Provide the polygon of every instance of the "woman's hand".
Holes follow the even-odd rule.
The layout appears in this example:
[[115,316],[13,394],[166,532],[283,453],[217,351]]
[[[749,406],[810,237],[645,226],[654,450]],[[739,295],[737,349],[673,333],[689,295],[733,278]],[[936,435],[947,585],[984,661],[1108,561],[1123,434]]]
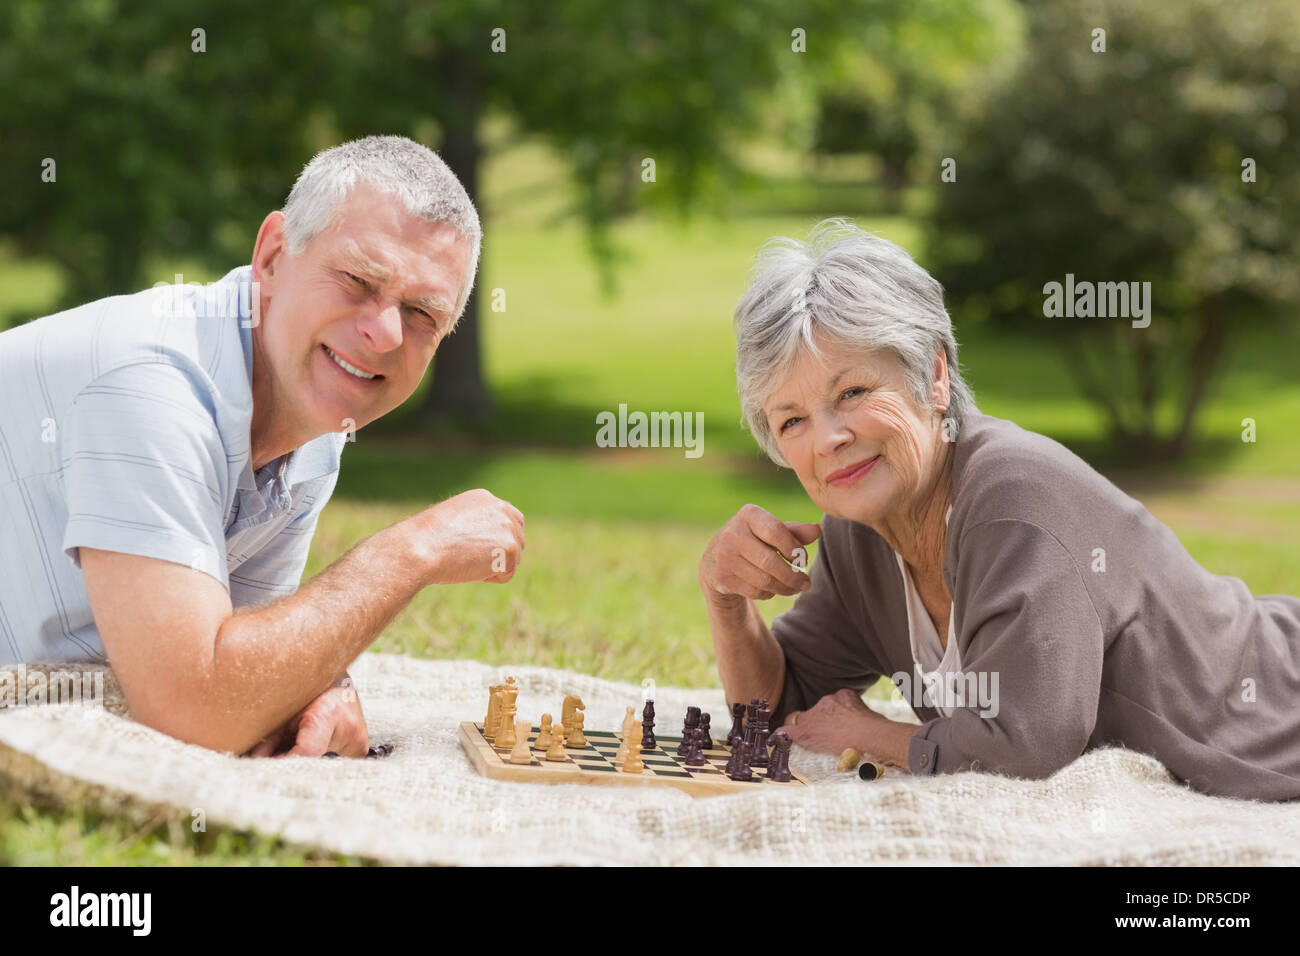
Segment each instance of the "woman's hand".
[[798,551],[820,537],[819,524],[782,521],[756,505],[747,504],[715,534],[706,548],[699,566],[699,581],[707,600],[715,604],[735,604],[745,597],[764,601],[776,594],[791,595],[810,589],[811,584],[806,573],[790,566],[786,561],[795,561]]
[[908,765],[908,745],[917,728],[913,725],[894,721],[870,709],[856,691],[844,688],[822,698],[808,711],[792,711],[781,728],[799,745],[814,751],[839,755],[848,748],[856,749],[865,757],[890,766],[906,769]]

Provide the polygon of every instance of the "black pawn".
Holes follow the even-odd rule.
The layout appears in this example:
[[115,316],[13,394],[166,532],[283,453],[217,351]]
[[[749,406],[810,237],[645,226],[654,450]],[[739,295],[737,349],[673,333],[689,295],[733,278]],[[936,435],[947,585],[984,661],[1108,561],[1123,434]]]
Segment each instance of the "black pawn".
[[702,748],[706,750],[713,749],[713,742],[711,737],[710,714],[705,713],[700,716],[699,728]]
[[729,748],[734,748],[737,741],[742,740],[744,736],[744,727],[745,705],[741,703],[734,703],[732,707],[733,720],[731,729],[728,733],[726,743]]
[[746,743],[742,740],[733,748],[731,756],[724,770],[729,778],[735,780],[750,780],[753,776],[748,760],[748,749]]
[[703,751],[703,742],[704,734],[702,729],[697,727],[691,732],[689,751],[685,761],[685,765],[693,767],[706,766],[709,762]]
[[657,741],[653,732],[655,720],[654,700],[647,700],[644,707],[642,723],[643,731],[643,739],[641,749],[642,755],[657,750]]
[[677,749],[677,756],[684,757],[689,754],[691,735],[700,722],[700,708],[691,705],[687,710],[682,731],[682,740]]
[[767,777],[776,782],[788,782],[793,778],[789,766],[789,754],[792,741],[788,734],[783,731],[777,731],[772,737],[773,748],[767,773]]

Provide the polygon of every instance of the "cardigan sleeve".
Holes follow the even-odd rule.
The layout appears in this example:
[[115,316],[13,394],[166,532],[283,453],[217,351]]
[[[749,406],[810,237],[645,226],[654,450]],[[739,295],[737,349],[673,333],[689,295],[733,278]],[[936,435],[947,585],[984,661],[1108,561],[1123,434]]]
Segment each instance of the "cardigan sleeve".
[[771,630],[785,657],[785,677],[781,698],[773,709],[771,727],[779,727],[791,711],[806,709],[826,695],[847,687],[860,692],[876,683],[883,670],[875,658],[862,631],[865,623],[849,613],[844,588],[852,586],[855,576],[846,530],[840,522],[828,518],[824,523],[821,545],[809,572],[812,588],[799,595],[791,608],[773,620]]
[[1035,779],[1049,776],[1078,757],[1086,748],[1097,721],[1104,648],[1101,623],[1076,562],[1055,535],[1025,520],[1000,518],[969,527],[959,543],[954,605],[962,617],[960,634],[962,669],[968,682],[972,673],[988,690],[989,707],[968,706],[922,724],[909,743],[908,765],[914,775],[974,770]]

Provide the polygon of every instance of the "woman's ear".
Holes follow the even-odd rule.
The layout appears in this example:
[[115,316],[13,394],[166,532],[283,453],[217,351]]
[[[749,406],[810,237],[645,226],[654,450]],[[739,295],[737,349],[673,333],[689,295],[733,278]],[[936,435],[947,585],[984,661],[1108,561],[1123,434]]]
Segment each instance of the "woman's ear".
[[941,348],[936,358],[932,379],[933,383],[932,394],[935,409],[940,412],[945,412],[951,405],[950,387],[946,357],[946,351]]

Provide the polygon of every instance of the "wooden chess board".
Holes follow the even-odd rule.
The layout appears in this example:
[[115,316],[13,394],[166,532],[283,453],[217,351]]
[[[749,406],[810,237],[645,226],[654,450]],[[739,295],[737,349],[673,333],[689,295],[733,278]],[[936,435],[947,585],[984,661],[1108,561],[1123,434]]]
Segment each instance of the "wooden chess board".
[[479,773],[494,779],[541,783],[572,783],[611,786],[670,786],[697,797],[755,791],[760,788],[803,788],[811,783],[791,768],[792,781],[781,783],[766,778],[766,768],[754,768],[752,781],[735,781],[726,776],[723,769],[730,755],[729,750],[715,741],[715,747],[704,752],[709,764],[699,767],[690,767],[675,753],[682,736],[656,735],[657,749],[641,755],[646,768],[642,774],[626,774],[615,766],[614,759],[621,742],[621,733],[583,730],[588,743],[584,750],[568,749],[565,762],[544,760],[544,752],[531,749],[531,744],[540,732],[540,727],[532,726],[529,737],[532,760],[528,765],[508,763],[509,749],[497,749],[483,737],[483,723],[463,722],[459,727],[460,741],[472,764]]

